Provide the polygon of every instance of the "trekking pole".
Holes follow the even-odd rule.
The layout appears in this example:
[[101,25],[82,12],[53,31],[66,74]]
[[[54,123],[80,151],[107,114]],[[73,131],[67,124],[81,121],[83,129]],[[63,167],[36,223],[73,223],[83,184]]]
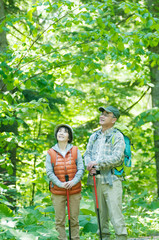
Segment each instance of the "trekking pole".
[[[69,239],[71,240],[71,231],[70,218],[70,211],[69,198],[69,191],[67,188],[67,202],[68,216],[69,230]],[[67,175],[65,175],[65,179],[67,183],[69,180],[69,176]]]
[[96,181],[95,174],[93,174],[94,187],[95,193],[96,203],[97,213],[98,219],[99,231],[100,239],[102,240],[102,234],[101,230],[100,217],[99,210],[98,201],[97,190],[96,185]]

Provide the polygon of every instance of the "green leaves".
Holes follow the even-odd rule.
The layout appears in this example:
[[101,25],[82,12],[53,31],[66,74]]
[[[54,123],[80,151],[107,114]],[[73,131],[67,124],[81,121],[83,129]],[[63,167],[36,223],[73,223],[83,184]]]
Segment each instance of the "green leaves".
[[92,217],[88,215],[83,215],[79,216],[80,225],[83,227],[83,231],[87,233],[88,232],[96,233],[98,228],[97,225],[97,221],[96,217]]
[[159,121],[159,109],[157,108],[153,108],[155,109],[151,109],[141,113],[142,114],[138,115],[134,121],[135,123],[136,121],[136,126],[141,126],[148,122],[155,122]]
[[123,42],[121,42],[119,41],[117,45],[117,47],[119,50],[120,51],[124,51],[124,46]]
[[0,204],[0,216],[1,218],[6,217],[13,217],[13,213],[11,209],[4,204]]

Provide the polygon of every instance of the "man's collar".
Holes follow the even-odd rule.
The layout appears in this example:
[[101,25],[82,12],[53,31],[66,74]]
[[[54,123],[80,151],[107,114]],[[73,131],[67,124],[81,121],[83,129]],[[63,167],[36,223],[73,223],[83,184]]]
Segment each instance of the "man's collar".
[[103,132],[102,132],[102,128],[101,130],[101,134],[102,133],[105,135],[111,135],[114,130],[114,127],[112,127],[108,129]]

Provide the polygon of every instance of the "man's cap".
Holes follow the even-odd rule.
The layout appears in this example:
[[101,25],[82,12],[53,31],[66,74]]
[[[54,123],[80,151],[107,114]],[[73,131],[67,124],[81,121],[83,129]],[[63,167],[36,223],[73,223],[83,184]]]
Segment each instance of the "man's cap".
[[116,118],[118,119],[120,117],[120,113],[118,109],[116,107],[112,106],[107,106],[109,107],[99,107],[99,111],[103,112],[104,111],[113,113]]
[[69,139],[68,143],[71,143],[73,140],[73,130],[71,126],[67,124],[60,124],[56,126],[54,131],[54,135],[57,141],[57,133],[59,129],[59,128],[64,127],[68,129],[69,135]]

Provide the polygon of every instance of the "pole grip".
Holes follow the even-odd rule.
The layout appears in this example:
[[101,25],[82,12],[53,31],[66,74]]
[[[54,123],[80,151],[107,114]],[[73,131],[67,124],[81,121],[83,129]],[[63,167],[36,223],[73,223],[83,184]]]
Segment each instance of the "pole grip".
[[69,180],[69,176],[67,175],[65,175],[65,179],[67,183]]
[[98,203],[97,190],[96,186],[96,182],[95,173],[93,176],[94,185],[95,195],[96,200],[96,204],[97,210],[99,208]]

